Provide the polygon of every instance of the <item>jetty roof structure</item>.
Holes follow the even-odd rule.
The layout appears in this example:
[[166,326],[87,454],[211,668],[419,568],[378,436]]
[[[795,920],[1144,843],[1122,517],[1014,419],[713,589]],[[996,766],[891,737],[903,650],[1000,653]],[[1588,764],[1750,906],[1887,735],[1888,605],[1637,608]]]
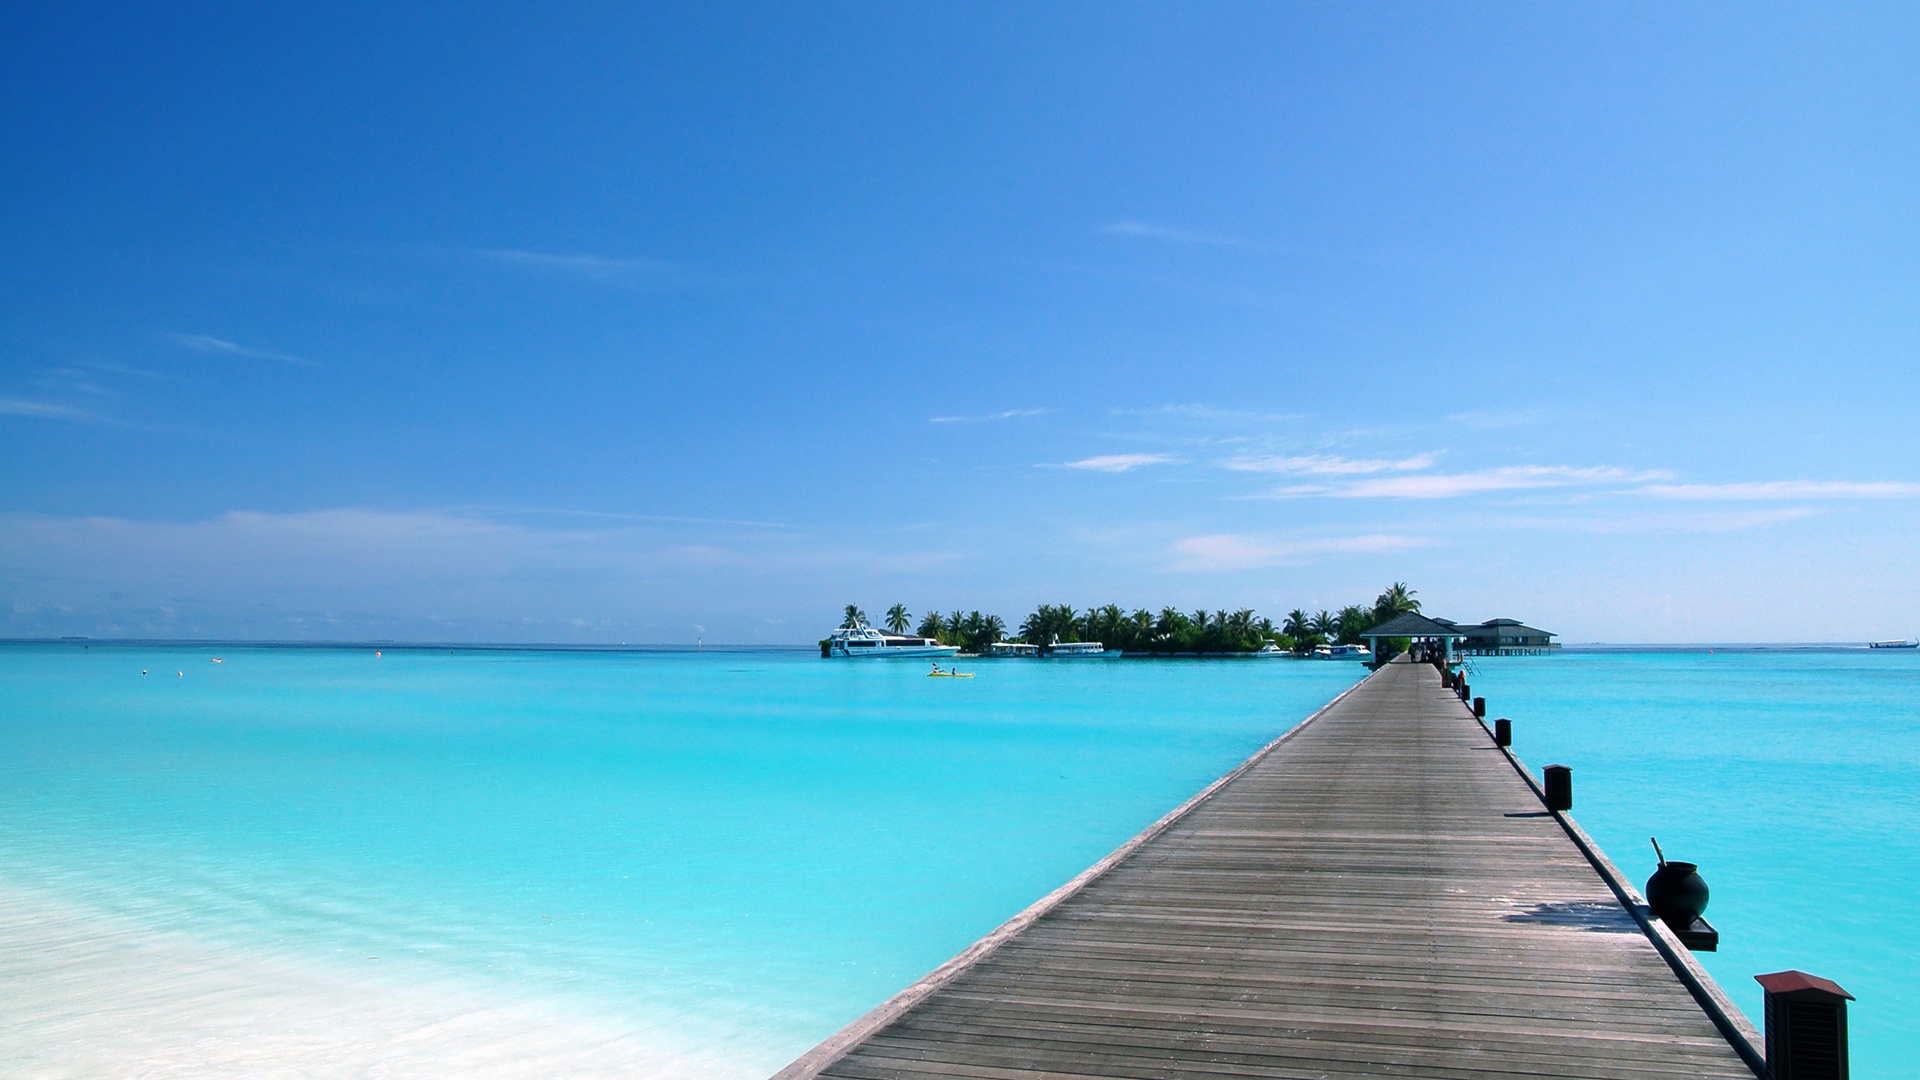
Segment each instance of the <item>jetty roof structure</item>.
[[1508,1080],[1518,1077],[1751,1080],[1765,1071],[1757,1033],[1572,820],[1546,808],[1540,788],[1430,666],[1399,659],[1386,665],[1099,863],[777,1074],[776,1080],[916,1078],[1287,1078],[1387,1076]]
[[1460,640],[1467,636],[1467,630],[1448,620],[1432,618],[1416,612],[1408,612],[1397,615],[1368,629],[1361,636],[1369,639],[1390,638],[1409,638],[1419,640]]

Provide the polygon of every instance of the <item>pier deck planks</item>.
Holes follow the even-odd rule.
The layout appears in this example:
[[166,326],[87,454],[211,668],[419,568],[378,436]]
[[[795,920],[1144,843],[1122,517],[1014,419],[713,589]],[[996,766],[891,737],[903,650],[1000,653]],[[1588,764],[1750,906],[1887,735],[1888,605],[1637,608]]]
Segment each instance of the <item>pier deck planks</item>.
[[1388,665],[1137,850],[904,1010],[850,1029],[857,1036],[841,1054],[816,1050],[780,1078],[1046,1078],[1589,1077],[1754,1077],[1567,835],[1432,668],[1402,662]]

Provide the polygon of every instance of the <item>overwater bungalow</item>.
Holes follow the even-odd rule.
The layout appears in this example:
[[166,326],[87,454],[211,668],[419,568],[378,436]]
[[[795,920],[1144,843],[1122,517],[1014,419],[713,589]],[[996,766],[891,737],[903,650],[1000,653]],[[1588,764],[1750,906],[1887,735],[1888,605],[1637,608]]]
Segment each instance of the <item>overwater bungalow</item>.
[[1448,661],[1460,656],[1501,656],[1538,655],[1559,648],[1553,633],[1528,626],[1511,618],[1495,618],[1479,624],[1463,625],[1451,620],[1414,613],[1405,613],[1371,627],[1359,636],[1367,640],[1379,664],[1391,658],[1391,647],[1384,654],[1379,643],[1384,639],[1407,639],[1413,652],[1420,658],[1437,655]]
[[1475,626],[1461,628],[1466,632],[1459,649],[1463,654],[1475,656],[1501,656],[1538,655],[1559,648],[1553,633],[1528,626],[1515,619],[1494,618]]

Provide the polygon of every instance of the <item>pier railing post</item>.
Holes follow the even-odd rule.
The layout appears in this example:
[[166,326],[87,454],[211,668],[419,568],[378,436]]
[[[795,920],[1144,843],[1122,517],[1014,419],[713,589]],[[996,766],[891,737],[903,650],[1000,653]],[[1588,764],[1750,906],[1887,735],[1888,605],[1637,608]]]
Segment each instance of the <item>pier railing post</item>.
[[1507,747],[1512,745],[1511,722],[1509,718],[1496,718],[1494,730],[1495,741],[1498,746]]
[[1547,807],[1550,811],[1565,812],[1570,811],[1572,807],[1572,793],[1571,770],[1567,766],[1555,764],[1547,766],[1544,771],[1544,796]]
[[1764,989],[1765,1038],[1767,1063],[1774,1080],[1849,1080],[1846,1002],[1854,997],[1831,981],[1794,970],[1755,976]]
[[1473,697],[1473,712],[1476,718],[1484,719],[1486,712],[1486,703],[1484,697]]

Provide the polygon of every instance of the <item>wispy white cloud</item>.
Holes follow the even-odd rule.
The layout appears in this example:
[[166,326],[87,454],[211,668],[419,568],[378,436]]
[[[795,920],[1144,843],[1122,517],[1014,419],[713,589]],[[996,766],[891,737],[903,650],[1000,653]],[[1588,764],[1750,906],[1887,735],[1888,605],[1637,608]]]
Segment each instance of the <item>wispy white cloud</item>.
[[1410,472],[1430,468],[1436,460],[1433,454],[1423,454],[1401,459],[1368,459],[1316,454],[1295,456],[1246,456],[1234,458],[1224,463],[1226,468],[1237,471],[1324,476],[1359,475],[1387,472]]
[[1374,478],[1358,481],[1335,493],[1342,497],[1431,499],[1449,498],[1488,492],[1622,483],[1667,478],[1665,473],[1634,472],[1612,467],[1525,466],[1498,467],[1466,473],[1432,474]]
[[[189,636],[339,637],[374,633],[426,639],[550,640],[574,619],[626,628],[594,633],[615,640],[662,640],[626,636],[665,617],[750,612],[753,627],[767,611],[765,582],[828,596],[872,575],[941,575],[974,555],[934,543],[893,551],[863,530],[830,535],[634,514],[629,520],[542,521],[466,509],[396,511],[338,508],[284,513],[234,511],[201,520],[169,521],[0,513],[0,562],[15,605],[66,606],[83,611],[81,623],[0,610],[0,631]],[[186,611],[192,618],[172,621],[167,609]]]
[[1193,572],[1244,570],[1311,561],[1336,556],[1392,553],[1430,546],[1433,542],[1425,537],[1389,534],[1367,534],[1344,537],[1285,540],[1264,539],[1242,534],[1215,534],[1186,538],[1173,544],[1174,561],[1170,569]]
[[82,394],[98,398],[118,398],[122,395],[94,378],[93,372],[97,370],[78,366],[52,368],[37,381],[43,389],[58,395]]
[[649,291],[695,285],[717,280],[714,275],[691,264],[669,260],[612,256],[575,252],[551,252],[509,249],[469,249],[459,253],[494,265],[517,269],[526,273],[594,282],[602,286],[642,291]]
[[599,277],[624,277],[636,274],[674,275],[685,268],[681,264],[666,260],[614,257],[587,253],[547,252],[511,249],[474,249],[473,254],[488,261],[540,270],[567,272]]
[[1294,485],[1271,492],[1267,497],[1292,498],[1316,496],[1348,498],[1442,499],[1496,492],[1554,488],[1611,486],[1671,479],[1671,474],[1661,471],[1634,471],[1611,467],[1582,467],[1525,465],[1497,467],[1463,473],[1424,473],[1371,477],[1346,483]]
[[1547,422],[1552,416],[1546,409],[1518,409],[1514,410],[1470,411],[1451,414],[1445,417],[1448,422],[1479,429],[1496,429],[1538,425]]
[[13,398],[0,398],[0,414],[79,423],[105,423],[107,418],[87,410],[52,402]]
[[156,372],[116,362],[95,360],[78,362],[72,366],[76,367],[106,373],[128,376],[149,380],[159,380],[167,378]]
[[1224,425],[1248,423],[1263,424],[1298,421],[1306,418],[1307,414],[1262,412],[1254,410],[1226,408],[1196,403],[1169,403],[1150,407],[1116,407],[1108,410],[1109,415],[1119,417],[1167,417],[1217,423]]
[[1122,220],[1110,223],[1099,230],[1103,234],[1175,245],[1206,247],[1347,262],[1368,262],[1373,260],[1292,244],[1275,243],[1161,225],[1135,220]]
[[931,417],[928,422],[937,424],[978,423],[1001,421],[1039,416],[1055,411],[1048,408],[1022,408],[975,416],[945,416]]
[[679,525],[705,525],[754,529],[792,529],[796,527],[788,523],[751,519],[731,519],[690,516],[649,514],[538,507],[482,507],[478,509],[504,516],[510,516],[528,519],[579,520]]
[[1501,528],[1533,528],[1596,535],[1647,535],[1669,533],[1717,534],[1763,528],[1817,516],[1823,511],[1805,505],[1754,510],[1735,511],[1698,509],[1659,513],[1633,512],[1596,516],[1507,518],[1498,523]]
[[1662,499],[1693,501],[1773,501],[1859,499],[1890,499],[1920,497],[1920,483],[1884,481],[1859,482],[1847,481],[1799,481],[1727,482],[1723,484],[1654,484],[1639,489],[1639,493]]
[[1170,462],[1174,460],[1171,455],[1158,453],[1132,453],[1128,454],[1100,455],[1065,463],[1064,468],[1113,473],[1127,472],[1145,466]]
[[1101,231],[1110,235],[1126,236],[1178,244],[1250,249],[1260,245],[1233,238],[1174,228],[1164,227],[1136,221],[1118,221],[1105,226]]
[[249,359],[270,361],[304,367],[316,367],[315,361],[285,353],[248,347],[223,339],[206,335],[175,335],[174,340],[179,344],[203,353],[234,356]]

